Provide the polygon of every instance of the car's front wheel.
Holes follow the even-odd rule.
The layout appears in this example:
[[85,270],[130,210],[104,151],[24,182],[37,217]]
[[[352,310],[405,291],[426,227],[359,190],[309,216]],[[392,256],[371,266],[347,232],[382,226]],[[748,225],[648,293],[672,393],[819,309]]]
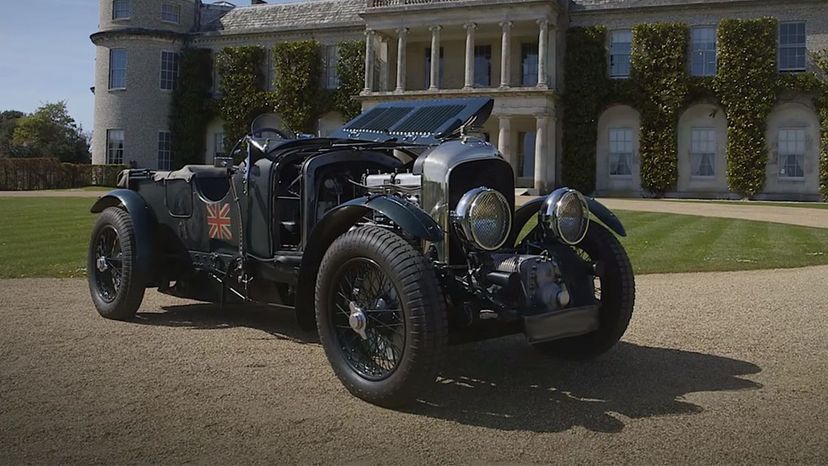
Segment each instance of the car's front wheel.
[[112,319],[125,320],[134,316],[144,298],[145,286],[137,276],[136,245],[135,232],[132,220],[128,212],[115,206],[104,210],[99,216],[93,228],[88,254],[87,273],[91,297],[96,308],[101,316]]
[[362,227],[350,231],[334,241],[323,258],[318,275],[315,297],[317,326],[326,355],[337,377],[352,394],[368,402],[387,407],[395,407],[411,402],[435,381],[439,361],[447,344],[447,325],[444,299],[430,262],[404,239],[392,232],[378,227]]

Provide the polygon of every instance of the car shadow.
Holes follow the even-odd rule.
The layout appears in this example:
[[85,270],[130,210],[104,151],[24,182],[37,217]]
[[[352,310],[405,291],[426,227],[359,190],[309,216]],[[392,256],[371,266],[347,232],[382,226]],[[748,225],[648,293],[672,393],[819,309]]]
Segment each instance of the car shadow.
[[279,307],[250,304],[227,304],[222,308],[219,304],[207,303],[191,304],[163,306],[157,311],[151,312],[138,312],[132,321],[137,324],[173,327],[180,327],[203,330],[216,330],[242,327],[259,330],[273,337],[301,344],[319,344],[317,333],[302,331],[298,326],[292,309]]
[[[637,419],[657,416],[693,414],[703,412],[704,408],[685,399],[685,395],[701,392],[759,389],[761,384],[741,377],[761,372],[761,368],[749,362],[710,354],[622,342],[605,355],[588,362],[563,361],[546,357],[529,347],[521,334],[477,343],[449,347],[438,382],[412,406],[404,411],[408,413],[501,430],[519,430],[541,432],[560,432],[578,426],[597,432],[614,433],[623,430],[625,418]],[[138,324],[189,328],[197,330],[217,330],[243,327],[262,331],[273,337],[301,344],[319,344],[317,333],[301,331],[291,310],[255,305],[226,305],[223,309],[215,304],[201,303],[161,307],[158,311],[139,312],[133,322]]]
[[761,384],[739,377],[761,372],[761,368],[751,363],[725,357],[675,349],[645,346],[622,342],[604,356],[588,362],[565,361],[548,358],[529,347],[521,335],[452,348],[449,352],[441,378],[435,388],[411,409],[411,413],[449,420],[460,423],[502,430],[521,430],[539,432],[560,432],[578,426],[597,432],[618,433],[624,428],[624,418],[638,419],[656,416],[693,414],[702,412],[704,408],[685,399],[685,395],[698,392],[743,390],[760,388]]

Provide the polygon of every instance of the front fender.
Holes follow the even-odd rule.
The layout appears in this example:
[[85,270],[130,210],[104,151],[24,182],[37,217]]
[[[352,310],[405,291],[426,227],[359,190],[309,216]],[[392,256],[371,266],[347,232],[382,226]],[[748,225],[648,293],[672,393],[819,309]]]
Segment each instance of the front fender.
[[[516,210],[511,234],[507,244],[515,244],[517,237],[525,225],[533,216],[537,214],[546,196],[542,196],[534,199],[528,202]],[[591,214],[620,236],[625,237],[626,233],[625,229],[620,221],[615,214],[602,204],[593,198],[586,197],[587,203]]]
[[147,203],[137,192],[126,189],[116,189],[99,198],[89,210],[93,213],[101,213],[105,208],[122,206],[129,214],[133,224],[136,244],[136,272],[140,275],[142,283],[152,284],[155,280],[154,245],[155,219]]
[[415,205],[394,196],[379,195],[361,197],[342,204],[329,211],[315,226],[304,246],[302,263],[300,269],[297,289],[296,310],[298,322],[303,329],[309,330],[314,327],[314,293],[317,272],[324,254],[335,239],[346,232],[360,220],[372,211],[378,212],[391,220],[408,233],[416,238],[433,242],[443,241],[443,232],[435,220]]

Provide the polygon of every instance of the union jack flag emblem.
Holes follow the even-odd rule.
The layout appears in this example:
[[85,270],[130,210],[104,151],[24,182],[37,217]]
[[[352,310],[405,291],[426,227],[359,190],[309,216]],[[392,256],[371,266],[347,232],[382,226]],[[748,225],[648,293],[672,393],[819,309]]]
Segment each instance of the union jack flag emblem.
[[209,227],[208,236],[213,239],[228,240],[232,240],[231,221],[229,214],[231,206],[227,203],[220,203],[216,204],[209,204],[206,206],[207,210],[207,223]]

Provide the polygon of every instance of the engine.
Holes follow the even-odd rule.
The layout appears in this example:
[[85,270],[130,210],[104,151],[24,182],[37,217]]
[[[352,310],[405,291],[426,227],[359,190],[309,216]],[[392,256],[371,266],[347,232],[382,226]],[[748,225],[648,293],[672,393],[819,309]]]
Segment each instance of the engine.
[[401,197],[419,206],[421,205],[421,196],[422,176],[410,173],[381,173],[377,174],[368,174],[363,177],[363,185],[367,187],[368,192],[372,194],[393,194]]

